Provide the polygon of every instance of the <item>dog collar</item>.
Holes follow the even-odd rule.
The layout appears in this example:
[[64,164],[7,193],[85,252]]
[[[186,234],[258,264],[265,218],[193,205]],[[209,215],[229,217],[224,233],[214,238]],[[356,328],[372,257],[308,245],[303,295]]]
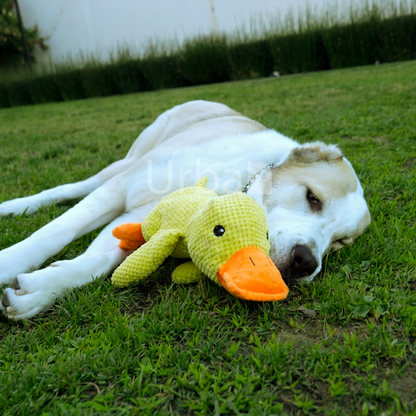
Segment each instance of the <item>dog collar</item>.
[[264,173],[267,169],[270,169],[275,167],[279,164],[275,162],[268,165],[253,176],[244,188],[242,192],[246,194],[252,184],[257,178],[259,176]]

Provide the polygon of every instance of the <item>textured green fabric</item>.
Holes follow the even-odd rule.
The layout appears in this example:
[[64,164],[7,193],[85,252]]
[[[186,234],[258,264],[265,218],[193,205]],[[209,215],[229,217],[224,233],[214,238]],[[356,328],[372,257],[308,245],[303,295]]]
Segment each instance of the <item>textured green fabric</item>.
[[173,251],[178,241],[183,235],[180,230],[160,230],[151,237],[153,238],[134,252],[116,269],[112,276],[111,280],[114,285],[118,287],[124,287],[130,284],[139,282],[148,276],[158,268],[163,262]]
[[[144,220],[142,226],[142,232],[146,241],[149,241],[156,232],[161,229],[178,229],[184,232],[187,224],[192,215],[198,210],[206,205],[209,200],[218,196],[215,192],[205,187],[209,178],[202,177],[195,186],[181,189],[163,198]],[[190,258],[186,240],[180,239],[171,255],[178,258]]]
[[[163,198],[145,219],[141,228],[144,238],[147,242],[127,258],[114,272],[112,282],[117,286],[123,286],[140,281],[158,268],[165,258],[170,255],[179,258],[191,258],[193,262],[183,264],[174,272],[173,279],[177,282],[186,283],[197,280],[203,273],[218,284],[217,271],[238,250],[245,247],[258,247],[263,253],[268,254],[270,247],[267,235],[268,231],[265,212],[252,198],[243,193],[236,193],[220,196],[205,187],[208,179],[203,176],[194,187],[181,189]],[[225,229],[223,235],[215,235],[216,226]]]
[[204,278],[204,275],[191,260],[188,262],[184,263],[177,267],[172,274],[172,278],[173,282],[178,283],[185,284],[194,282]]
[[[257,247],[268,256],[270,245],[267,236],[268,228],[264,209],[257,204],[255,200],[245,194],[238,192],[211,199],[205,207],[192,216],[185,230],[185,234],[191,259],[200,270],[211,279],[218,283],[217,276],[218,269],[238,250],[245,247]],[[213,230],[218,224],[224,227],[225,232],[220,238],[214,235]]]

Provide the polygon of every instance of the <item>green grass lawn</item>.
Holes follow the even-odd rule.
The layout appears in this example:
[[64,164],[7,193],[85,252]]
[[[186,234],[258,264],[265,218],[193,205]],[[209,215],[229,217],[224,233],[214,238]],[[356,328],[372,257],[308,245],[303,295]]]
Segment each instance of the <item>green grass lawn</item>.
[[[192,99],[220,101],[301,143],[317,139],[340,145],[363,183],[373,221],[367,232],[351,246],[325,258],[323,271],[311,284],[292,289],[285,301],[270,303],[241,302],[209,281],[188,286],[172,285],[169,276],[175,264],[171,259],[145,284],[123,290],[115,289],[106,276],[65,296],[47,313],[17,324],[0,317],[0,413],[4,415],[169,414],[191,415],[247,414],[416,415],[416,224],[416,61],[403,63],[181,89],[0,110],[0,201],[31,194],[67,182],[82,180],[124,156],[139,133],[166,109]],[[73,203],[44,208],[32,216],[0,218],[0,250],[18,242],[69,208]],[[70,259],[84,251],[99,231],[73,242],[53,259]],[[316,317],[306,316],[299,307],[315,310]]]

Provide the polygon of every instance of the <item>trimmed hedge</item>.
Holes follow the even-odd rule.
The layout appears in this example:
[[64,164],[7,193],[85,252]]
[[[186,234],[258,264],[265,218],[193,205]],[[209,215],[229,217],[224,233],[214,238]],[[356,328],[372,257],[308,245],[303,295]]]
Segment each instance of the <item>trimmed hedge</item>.
[[316,27],[304,30],[299,33],[286,35],[271,35],[266,39],[251,41],[230,43],[225,36],[211,36],[201,37],[187,42],[175,53],[136,59],[132,59],[106,65],[102,64],[55,74],[49,74],[24,80],[0,84],[0,107],[23,105],[64,100],[69,100],[162,89],[269,76],[276,70],[282,75],[303,72],[324,70],[414,59],[416,58],[416,13],[387,19],[371,16],[365,21],[323,28]]

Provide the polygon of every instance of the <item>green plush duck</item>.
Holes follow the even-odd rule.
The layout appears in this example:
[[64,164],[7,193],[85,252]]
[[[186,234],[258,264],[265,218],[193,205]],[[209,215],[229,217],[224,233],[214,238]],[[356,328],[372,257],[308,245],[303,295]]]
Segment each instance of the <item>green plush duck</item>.
[[135,223],[123,224],[113,230],[113,235],[120,240],[120,247],[125,250],[136,250],[115,271],[112,277],[112,282],[115,286],[123,287],[143,280],[159,267],[168,256],[192,259],[177,267],[172,274],[173,281],[179,283],[190,283],[207,276],[238,298],[259,301],[269,301],[285,299],[289,291],[278,270],[268,255],[270,247],[267,223],[264,209],[257,204],[254,199],[243,193],[236,193],[220,196],[206,187],[208,179],[204,176],[192,187],[181,189],[163,198],[140,225]]

